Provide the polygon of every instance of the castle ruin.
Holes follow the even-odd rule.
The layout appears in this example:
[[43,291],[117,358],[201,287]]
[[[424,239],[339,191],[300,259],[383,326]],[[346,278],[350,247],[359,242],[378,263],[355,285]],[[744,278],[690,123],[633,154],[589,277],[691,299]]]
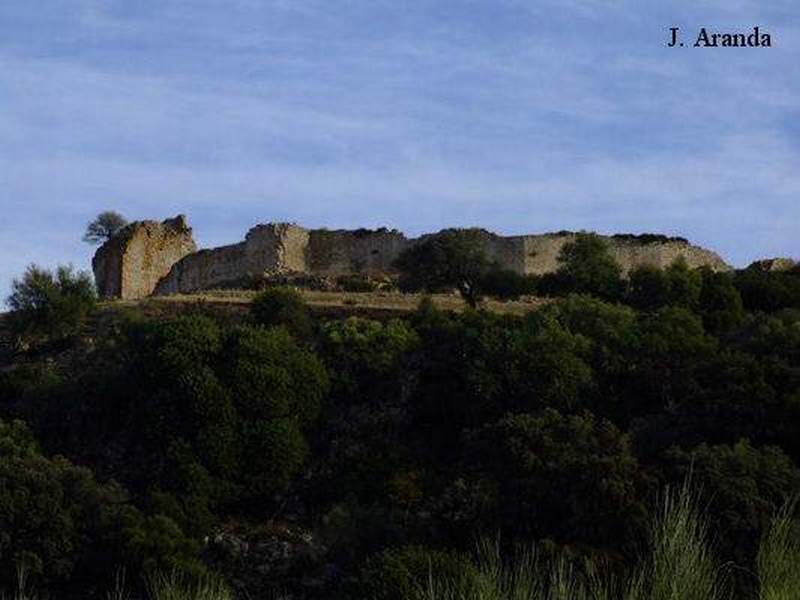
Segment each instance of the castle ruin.
[[[393,263],[402,251],[426,237],[410,238],[395,230],[343,230],[307,229],[290,223],[271,223],[257,225],[248,231],[243,241],[236,244],[198,251],[185,217],[179,216],[162,222],[142,221],[129,224],[97,251],[92,263],[99,295],[106,298],[138,299],[152,295],[165,295],[228,287],[273,275],[298,273],[327,277],[356,274],[377,276],[395,273]],[[678,238],[622,236],[607,237],[612,253],[625,272],[641,265],[650,265],[663,268],[682,257],[691,268],[706,266],[714,270],[731,270],[717,254]],[[565,232],[534,235],[502,236],[485,232],[483,238],[488,257],[503,267],[524,274],[541,274],[557,270],[560,249],[575,237],[575,233]]]

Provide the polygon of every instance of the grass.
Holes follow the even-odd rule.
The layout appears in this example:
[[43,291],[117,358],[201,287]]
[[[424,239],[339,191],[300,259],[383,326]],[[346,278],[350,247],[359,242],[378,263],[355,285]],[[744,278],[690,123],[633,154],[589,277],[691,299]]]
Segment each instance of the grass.
[[787,503],[778,515],[774,518],[770,527],[763,536],[756,561],[759,584],[758,600],[800,600],[800,536],[796,530],[797,524],[792,518],[797,506],[797,498]]
[[[562,557],[549,562],[542,560],[535,547],[519,552],[509,561],[504,561],[497,544],[481,542],[477,554],[478,575],[470,580],[444,580],[431,573],[428,581],[420,585],[417,596],[407,600],[724,600],[732,597],[726,567],[715,556],[707,522],[687,484],[676,490],[667,490],[660,502],[658,513],[651,526],[649,547],[641,562],[620,578],[607,574],[589,561],[577,565]],[[790,533],[791,520],[788,508],[776,521],[762,544],[762,591],[757,600],[797,600],[800,596],[800,544]]]
[[157,574],[148,580],[148,590],[150,600],[233,600],[234,596],[231,591],[221,579],[214,577],[205,577],[198,579],[187,577],[178,572],[174,572],[167,574]]

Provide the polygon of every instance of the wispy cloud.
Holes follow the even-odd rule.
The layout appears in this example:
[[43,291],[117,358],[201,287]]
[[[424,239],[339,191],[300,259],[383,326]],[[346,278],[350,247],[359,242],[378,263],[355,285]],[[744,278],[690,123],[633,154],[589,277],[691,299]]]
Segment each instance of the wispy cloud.
[[[91,249],[78,242],[84,225],[98,211],[111,206],[137,219],[188,212],[203,245],[235,241],[255,221],[289,219],[315,226],[389,225],[414,233],[449,225],[479,224],[507,233],[567,228],[679,232],[719,250],[738,265],[764,254],[800,254],[800,246],[790,228],[798,221],[800,74],[793,68],[800,45],[800,11],[790,2],[673,3],[644,7],[640,2],[431,0],[406,3],[358,0],[343,3],[291,0],[216,2],[84,0],[68,11],[62,3],[9,0],[0,6],[0,196],[5,219],[0,223],[0,294],[27,262],[74,262],[87,268]],[[774,31],[777,46],[767,50],[670,50],[664,47],[667,27],[729,26],[733,23],[746,28],[758,23]]]

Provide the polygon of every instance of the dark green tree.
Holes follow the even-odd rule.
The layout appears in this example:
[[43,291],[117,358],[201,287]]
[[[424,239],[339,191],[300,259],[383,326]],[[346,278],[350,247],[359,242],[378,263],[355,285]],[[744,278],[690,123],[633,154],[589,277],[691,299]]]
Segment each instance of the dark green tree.
[[588,412],[581,415],[565,415],[548,408],[538,414],[509,415],[479,432],[470,444],[469,459],[481,475],[496,485],[497,495],[490,517],[481,524],[491,527],[493,523],[508,535],[522,540],[549,538],[563,543],[578,540],[602,546],[619,548],[633,541],[633,534],[645,515],[642,500],[646,490],[646,483],[627,436],[606,420],[597,418]]
[[467,303],[475,308],[480,300],[480,283],[490,265],[483,246],[486,233],[478,229],[448,229],[424,239],[402,253],[396,261],[395,266],[401,271],[400,288],[413,291],[420,290],[435,292],[456,288]]
[[655,310],[665,306],[678,306],[694,310],[698,306],[702,284],[702,277],[699,272],[690,270],[684,259],[679,259],[664,270],[649,266],[642,266],[635,269],[629,274],[629,288],[627,294],[627,302],[642,310]]
[[556,272],[545,276],[542,282],[543,290],[554,295],[564,295],[568,293],[590,294],[602,298],[615,300],[620,298],[624,287],[621,277],[622,269],[613,257],[608,242],[595,233],[579,232],[574,239],[563,246],[558,257],[559,267]]
[[106,211],[101,213],[92,221],[87,226],[86,232],[83,237],[83,241],[92,244],[101,244],[110,239],[121,229],[128,223],[127,219],[120,214],[114,211]]

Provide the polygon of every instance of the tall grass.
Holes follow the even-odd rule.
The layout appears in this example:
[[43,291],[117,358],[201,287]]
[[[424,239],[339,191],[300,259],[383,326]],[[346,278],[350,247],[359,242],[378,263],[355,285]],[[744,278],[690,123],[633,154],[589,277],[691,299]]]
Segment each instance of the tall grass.
[[786,504],[774,519],[762,538],[756,562],[759,585],[758,600],[800,600],[800,537],[794,529],[797,526],[793,518],[797,504],[797,497]]
[[691,492],[688,481],[678,490],[667,489],[661,501],[658,515],[652,524],[649,557],[634,572],[627,586],[629,598],[639,600],[722,600],[730,597],[727,578],[722,565],[715,556],[709,536],[709,529],[707,521],[699,507],[697,497]]
[[233,600],[234,596],[231,591],[221,579],[215,577],[189,578],[177,571],[167,574],[163,573],[152,576],[148,581],[149,600]]
[[[497,543],[480,542],[477,554],[478,574],[468,580],[442,580],[433,573],[413,600],[723,600],[730,597],[724,568],[714,556],[709,538],[708,526],[687,483],[677,490],[667,490],[660,502],[659,512],[652,525],[648,551],[644,560],[625,577],[618,578],[602,573],[591,561],[577,565],[562,558],[550,562],[542,560],[535,548],[519,552],[511,561],[504,561]],[[783,600],[790,596],[773,596],[767,600]]]
[[0,595],[0,600],[37,600],[38,596],[29,584],[29,570],[25,562],[19,562],[16,566],[16,585],[12,595],[8,596],[4,590]]

